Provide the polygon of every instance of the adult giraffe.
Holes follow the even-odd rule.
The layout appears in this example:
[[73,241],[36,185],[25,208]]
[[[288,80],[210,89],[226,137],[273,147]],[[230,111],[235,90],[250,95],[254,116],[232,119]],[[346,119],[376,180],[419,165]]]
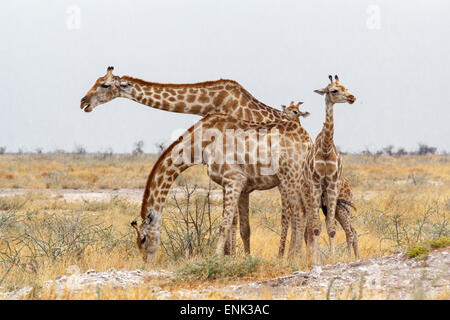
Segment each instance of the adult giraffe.
[[[214,112],[228,114],[238,119],[262,123],[285,119],[281,111],[266,105],[255,98],[236,81],[223,79],[213,81],[185,84],[164,84],[145,81],[128,76],[119,77],[113,74],[114,67],[108,67],[105,75],[97,79],[92,87],[81,100],[80,108],[87,112],[91,112],[95,107],[120,97],[129,99],[153,108],[180,113],[195,114],[203,117]],[[243,241],[245,254],[250,254],[249,198],[249,194],[255,190],[267,190],[277,186],[281,183],[275,175],[270,177],[260,177],[248,184],[241,194],[238,203],[240,233]],[[234,253],[234,237],[227,247],[227,253]],[[282,207],[282,215],[287,209]],[[305,134],[309,136],[305,129]],[[237,219],[233,223],[236,225]]]
[[[293,214],[294,219],[292,235],[294,236],[290,249],[290,255],[300,252],[306,224],[306,211],[303,206],[301,176],[301,169],[305,154],[313,145],[306,131],[298,121],[281,120],[265,123],[244,121],[225,114],[213,113],[201,119],[165,150],[153,167],[147,181],[141,209],[142,224],[132,223],[137,232],[137,244],[145,260],[154,260],[160,241],[160,227],[163,206],[171,186],[179,174],[196,163],[196,153],[200,161],[208,166],[208,175],[225,190],[225,208],[216,253],[220,255],[224,255],[225,243],[230,235],[233,220],[237,215],[238,202],[242,193],[256,181],[268,177],[281,181],[279,187],[283,203],[287,204]],[[260,156],[263,149],[266,157]],[[317,234],[321,230],[312,230]],[[302,241],[296,241],[296,235]]]

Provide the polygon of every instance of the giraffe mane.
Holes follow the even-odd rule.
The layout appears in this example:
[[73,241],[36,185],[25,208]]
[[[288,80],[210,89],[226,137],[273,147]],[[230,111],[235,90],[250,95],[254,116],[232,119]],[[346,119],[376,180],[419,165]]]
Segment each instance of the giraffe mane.
[[178,84],[166,83],[151,82],[129,76],[123,76],[120,78],[126,80],[142,85],[151,85],[160,87],[175,88],[181,88],[185,87],[190,88],[194,88],[207,86],[224,84],[229,83],[242,87],[237,81],[228,79],[223,79],[193,83],[182,83]]

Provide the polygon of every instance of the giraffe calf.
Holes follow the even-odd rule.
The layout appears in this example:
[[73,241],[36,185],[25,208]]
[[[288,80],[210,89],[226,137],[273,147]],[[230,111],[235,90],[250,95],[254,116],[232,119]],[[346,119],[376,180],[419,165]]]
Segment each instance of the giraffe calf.
[[[347,251],[349,262],[352,258],[352,246],[354,253],[355,257],[358,261],[359,257],[358,240],[357,232],[351,224],[351,208],[356,209],[352,203],[352,187],[350,181],[346,178],[342,176],[340,183],[339,191],[336,209],[335,213],[335,217],[337,221],[341,226],[344,231],[346,236],[347,247]],[[305,237],[305,241],[308,247],[312,240],[312,230],[309,226],[310,224],[308,223],[306,228]],[[322,195],[321,203],[321,207],[324,215],[327,216],[328,212],[324,200],[324,195]]]

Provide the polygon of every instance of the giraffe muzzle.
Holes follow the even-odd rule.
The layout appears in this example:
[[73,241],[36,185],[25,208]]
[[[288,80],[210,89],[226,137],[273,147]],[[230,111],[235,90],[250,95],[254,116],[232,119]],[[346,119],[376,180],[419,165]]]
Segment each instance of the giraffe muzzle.
[[347,100],[349,104],[353,104],[356,100],[356,98],[352,95],[350,95],[347,99]]
[[93,109],[91,105],[88,101],[88,100],[87,96],[86,96],[81,99],[80,108],[84,110],[83,111],[87,112],[91,112]]

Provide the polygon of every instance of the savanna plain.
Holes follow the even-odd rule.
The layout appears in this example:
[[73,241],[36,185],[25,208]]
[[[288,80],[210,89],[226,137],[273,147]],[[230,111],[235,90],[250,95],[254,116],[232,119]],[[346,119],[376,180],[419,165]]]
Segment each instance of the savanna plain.
[[[158,155],[82,154],[54,153],[50,154],[0,154],[0,299],[184,299],[188,298],[221,299],[249,298],[326,299],[394,299],[401,298],[448,299],[448,268],[437,274],[428,274],[434,291],[425,290],[420,281],[397,294],[395,286],[385,290],[368,286],[362,275],[355,283],[338,285],[339,277],[327,278],[323,286],[313,287],[295,283],[279,297],[276,285],[261,287],[262,282],[285,278],[295,274],[305,274],[323,267],[337,264],[341,269],[354,262],[347,259],[345,234],[339,226],[336,237],[336,262],[329,258],[328,238],[323,224],[320,238],[320,266],[312,266],[304,254],[291,260],[277,258],[280,235],[281,200],[277,189],[253,192],[250,197],[251,255],[245,256],[238,230],[236,255],[222,259],[213,255],[222,213],[222,192],[219,186],[210,181],[203,166],[193,167],[184,172],[173,185],[163,212],[162,241],[155,264],[145,264],[137,249],[135,232],[129,223],[139,218],[140,206],[146,179]],[[431,255],[439,253],[446,256],[450,242],[449,216],[450,206],[450,155],[406,155],[398,156],[363,154],[344,156],[344,175],[351,181],[356,210],[352,210],[352,223],[358,233],[361,262],[394,254],[398,259],[426,269]],[[249,284],[259,289],[257,297],[252,292],[231,290]],[[96,274],[98,282],[81,282]],[[111,283],[109,276],[119,278]]]

